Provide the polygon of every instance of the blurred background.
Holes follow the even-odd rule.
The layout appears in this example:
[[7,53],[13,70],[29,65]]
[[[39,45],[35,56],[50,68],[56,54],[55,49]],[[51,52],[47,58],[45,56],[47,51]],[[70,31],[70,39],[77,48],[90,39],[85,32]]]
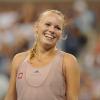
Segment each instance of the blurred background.
[[66,52],[68,52],[76,56],[79,62],[81,71],[81,88],[80,93],[79,100],[100,100],[100,0],[0,0],[0,100],[5,100],[2,98],[4,98],[8,88],[10,75],[11,62],[15,54],[24,51],[31,48],[33,44],[35,39],[34,36],[34,31],[33,26],[35,21],[40,13],[48,9],[56,9],[62,11],[66,17],[66,27],[65,27],[62,40],[60,40],[58,44],[57,43],[58,48]]

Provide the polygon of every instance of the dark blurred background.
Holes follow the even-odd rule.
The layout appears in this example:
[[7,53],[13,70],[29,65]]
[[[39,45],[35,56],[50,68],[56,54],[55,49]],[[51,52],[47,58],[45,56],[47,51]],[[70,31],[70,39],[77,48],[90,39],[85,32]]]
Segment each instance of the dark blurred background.
[[63,36],[62,38],[57,45],[59,49],[64,50],[62,51],[68,52],[76,56],[79,62],[81,71],[81,88],[80,93],[79,100],[100,100],[100,0],[0,0],[0,100],[3,100],[7,91],[9,83],[11,64],[11,62],[15,54],[24,51],[31,48],[33,44],[35,39],[33,26],[35,21],[40,13],[48,9],[54,9],[59,10],[63,12],[66,18],[66,26],[64,30]]

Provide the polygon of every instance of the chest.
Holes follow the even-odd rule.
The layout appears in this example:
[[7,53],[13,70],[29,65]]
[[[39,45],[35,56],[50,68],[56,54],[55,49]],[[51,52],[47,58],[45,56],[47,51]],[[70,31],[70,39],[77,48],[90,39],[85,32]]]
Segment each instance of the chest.
[[[18,83],[23,85],[24,84],[28,83],[32,85],[34,85],[32,84],[38,85],[42,83],[46,80],[47,80],[47,83],[50,82],[48,83],[52,82],[50,83],[54,82],[56,85],[60,78],[62,79],[63,77],[62,78],[63,74],[62,67],[62,63],[61,59],[55,58],[53,59],[52,60],[50,63],[49,59],[45,60],[47,61],[43,63],[36,61],[34,59],[34,65],[33,63],[31,64],[27,61],[21,66],[20,67],[17,74],[17,78],[16,78]],[[42,64],[42,68],[40,65]]]
[[32,59],[27,61],[31,64],[32,67],[37,68],[41,68],[47,65],[48,65],[53,62],[53,61],[56,57],[55,56],[51,56],[51,57],[42,58],[42,57],[39,58],[35,57]]

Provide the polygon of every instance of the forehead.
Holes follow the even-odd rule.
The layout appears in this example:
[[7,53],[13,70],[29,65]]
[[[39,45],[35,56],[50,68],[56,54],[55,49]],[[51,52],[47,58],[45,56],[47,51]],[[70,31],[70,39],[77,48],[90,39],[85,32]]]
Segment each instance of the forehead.
[[64,19],[62,18],[63,17],[55,13],[45,13],[41,16],[40,21],[41,22],[51,22],[55,24],[62,25],[63,25],[64,21]]

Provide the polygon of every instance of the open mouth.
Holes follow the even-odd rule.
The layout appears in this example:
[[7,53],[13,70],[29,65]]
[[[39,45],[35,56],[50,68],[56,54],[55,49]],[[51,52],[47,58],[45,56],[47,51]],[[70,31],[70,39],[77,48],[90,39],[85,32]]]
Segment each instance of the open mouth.
[[45,34],[45,36],[47,39],[51,39],[51,40],[55,38],[57,38],[53,35],[49,34]]

